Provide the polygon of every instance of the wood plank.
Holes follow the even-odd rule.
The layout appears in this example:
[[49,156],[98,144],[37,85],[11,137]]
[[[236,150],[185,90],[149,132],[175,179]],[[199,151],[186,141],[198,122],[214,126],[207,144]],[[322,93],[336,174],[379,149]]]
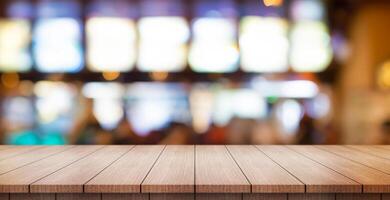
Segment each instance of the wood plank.
[[175,194],[169,194],[167,193],[163,194],[159,194],[153,193],[155,194],[150,194],[150,200],[193,200],[195,199],[194,194],[187,194],[183,193]]
[[378,147],[378,146],[360,145],[347,145],[348,148],[352,148],[369,154],[383,158],[388,159],[390,160],[390,150],[383,148]]
[[248,179],[251,185],[253,193],[288,193],[305,192],[305,187],[303,183],[298,180],[277,164],[256,148],[253,146],[227,146],[229,151],[245,175]]
[[197,193],[196,196],[196,200],[242,200],[243,198],[243,194],[239,193],[238,194],[224,193],[217,194],[213,193]]
[[243,194],[243,200],[286,200],[288,199],[287,194],[257,194],[253,193],[251,194]]
[[336,196],[336,200],[381,200],[381,194],[337,194]]
[[33,150],[5,159],[0,161],[0,174],[3,174],[23,166],[40,160],[64,151],[75,147],[73,146],[49,146],[51,147],[38,148],[37,150]]
[[0,152],[0,160],[2,160],[18,155],[28,152],[36,150],[42,148],[44,148],[44,146],[10,146],[9,148],[3,149]]
[[10,200],[55,200],[55,194],[38,194],[25,193],[21,194],[10,194]]
[[63,194],[56,194],[56,200],[101,200],[101,194],[95,194],[79,193],[81,194],[75,193],[65,193]]
[[248,193],[251,191],[251,187],[247,179],[244,175],[231,156],[225,146],[196,146],[196,193]]
[[0,200],[9,200],[9,194],[8,193],[6,194],[2,193],[4,194],[0,194]]
[[30,191],[34,193],[76,193],[83,192],[83,185],[86,183],[111,164],[131,149],[134,146],[107,146],[72,164],[30,185]]
[[46,158],[28,165],[26,165],[10,172],[0,176],[0,192],[23,193],[29,193],[29,185],[34,182],[62,168],[80,159],[97,150],[103,146],[77,146],[77,147],[69,149],[65,151]]
[[318,163],[284,146],[257,146],[259,150],[263,152],[280,165],[296,177],[306,185],[306,193],[342,193],[361,192],[362,188],[360,184]]
[[142,192],[145,193],[194,193],[194,173],[195,167],[194,148],[193,144],[188,146],[168,146],[166,147],[150,172],[147,176],[142,184]]
[[390,176],[382,172],[375,169],[371,168],[329,152],[312,146],[288,146],[293,150],[306,156],[346,176],[363,185],[363,192],[390,192]]
[[288,200],[335,200],[336,198],[335,194],[311,194],[307,193],[305,194],[288,194]]
[[317,147],[325,150],[332,153],[336,154],[340,156],[354,161],[379,170],[385,173],[390,174],[390,160],[389,160],[375,156],[353,149],[348,148],[343,146],[338,146],[333,145],[329,146],[315,146]]
[[104,193],[106,194],[102,194],[102,200],[149,200],[149,194],[122,194],[108,193]]
[[382,194],[382,200],[390,200],[390,194]]
[[154,145],[150,146],[137,146],[127,153],[116,162],[95,177],[85,185],[85,192],[92,193],[137,193],[141,192],[141,184],[162,151],[165,146],[159,145]]

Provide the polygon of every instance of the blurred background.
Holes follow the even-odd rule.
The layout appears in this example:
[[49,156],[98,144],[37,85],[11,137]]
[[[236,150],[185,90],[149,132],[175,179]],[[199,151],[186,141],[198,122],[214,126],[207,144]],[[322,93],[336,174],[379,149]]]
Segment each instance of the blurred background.
[[384,0],[138,0],[1,0],[0,5],[0,127],[1,143],[23,145],[48,144],[390,144],[390,1]]

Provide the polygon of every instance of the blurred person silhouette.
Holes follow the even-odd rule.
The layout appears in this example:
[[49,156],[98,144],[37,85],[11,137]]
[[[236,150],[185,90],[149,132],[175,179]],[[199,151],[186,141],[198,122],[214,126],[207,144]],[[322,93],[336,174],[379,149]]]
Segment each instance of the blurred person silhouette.
[[226,140],[227,144],[249,144],[251,141],[251,134],[255,124],[255,121],[252,119],[244,119],[236,117],[235,117],[230,120],[230,121],[226,127]]
[[168,126],[166,130],[164,135],[165,135],[159,143],[162,144],[173,145],[177,144],[175,145],[193,144],[193,138],[194,132],[190,127],[183,123],[173,122]]
[[280,144],[281,142],[280,136],[272,120],[267,119],[267,120],[258,121],[254,126],[254,127],[251,134],[251,143],[254,144]]
[[112,144],[113,140],[112,133],[105,130],[101,126],[94,115],[93,110],[93,100],[89,98],[86,98],[84,104],[84,110],[80,116],[76,121],[74,126],[70,132],[69,137],[69,142],[72,144]]
[[297,134],[297,143],[300,144],[308,145],[309,144],[317,144],[322,142],[323,140],[323,135],[319,133],[315,126],[315,124],[314,119],[305,113],[300,122]]
[[119,123],[117,127],[114,131],[114,144],[142,144],[143,142],[142,140],[143,138],[137,135],[134,131],[130,123],[125,119],[127,118],[123,118]]
[[390,143],[390,118],[385,120],[384,121],[381,126],[381,130],[383,137],[383,144],[389,145]]

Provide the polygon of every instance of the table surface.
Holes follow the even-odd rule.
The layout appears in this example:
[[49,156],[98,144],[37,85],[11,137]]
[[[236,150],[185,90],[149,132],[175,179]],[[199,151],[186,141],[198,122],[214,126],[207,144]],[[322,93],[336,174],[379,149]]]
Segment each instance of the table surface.
[[390,146],[255,146],[251,145],[239,146],[213,146],[205,145],[171,146],[158,145],[148,146],[73,146],[0,146],[0,193],[363,193],[390,193]]

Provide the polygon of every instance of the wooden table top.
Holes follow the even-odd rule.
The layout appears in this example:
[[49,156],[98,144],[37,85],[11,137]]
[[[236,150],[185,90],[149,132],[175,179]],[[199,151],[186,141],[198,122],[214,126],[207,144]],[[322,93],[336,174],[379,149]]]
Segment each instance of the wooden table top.
[[33,146],[21,147],[13,146],[0,146],[0,193],[363,193],[390,193],[390,146],[254,146],[250,145],[240,146],[205,146],[201,145],[177,146],[165,146],[161,145],[147,146],[129,146]]

